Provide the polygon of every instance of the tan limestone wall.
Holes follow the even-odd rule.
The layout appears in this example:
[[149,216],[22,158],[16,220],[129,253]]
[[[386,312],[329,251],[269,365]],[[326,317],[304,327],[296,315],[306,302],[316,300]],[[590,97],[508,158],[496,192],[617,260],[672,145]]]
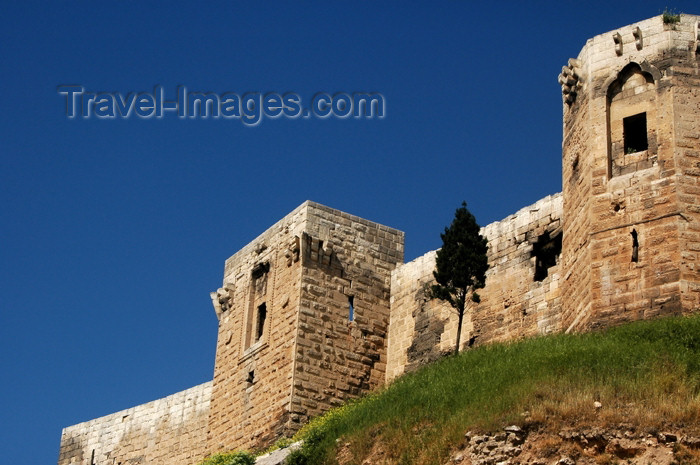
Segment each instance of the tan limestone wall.
[[[561,330],[560,264],[556,264],[548,269],[548,276],[541,281],[535,281],[535,259],[533,255],[533,245],[543,234],[548,233],[553,237],[561,232],[562,194],[549,196],[505,219],[482,228],[482,233],[489,241],[488,259],[489,263],[485,288],[479,291],[481,303],[468,309],[463,322],[461,348],[470,345],[548,333]],[[455,349],[458,316],[447,303],[426,298],[425,288],[434,282],[432,275],[435,265],[436,252],[432,251],[409,263],[399,266],[392,274],[392,295],[387,374],[387,381],[429,362]]]
[[[563,266],[566,271],[562,285],[566,296],[563,318],[566,330],[582,330],[682,311],[681,299],[693,300],[690,289],[698,277],[689,272],[690,280],[685,284],[681,278],[681,255],[691,258],[686,249],[693,246],[683,236],[690,238],[697,222],[688,220],[683,205],[695,200],[689,196],[678,197],[679,185],[686,184],[691,192],[696,179],[683,173],[683,166],[692,167],[693,147],[697,147],[697,119],[697,99],[693,89],[697,89],[697,17],[682,15],[680,24],[665,25],[659,16],[590,39],[579,55],[577,71],[579,78],[578,98],[573,104],[564,106],[563,185],[566,223],[564,233]],[[646,114],[648,149],[640,152],[622,153],[624,117],[642,113]],[[684,138],[685,150],[675,146]]]
[[[381,385],[385,377],[386,354],[385,341],[389,315],[390,274],[396,263],[403,260],[403,233],[399,231],[308,201],[299,207],[226,261],[223,287],[212,297],[219,320],[219,328],[208,447],[211,452],[235,448],[259,449],[268,445],[280,436],[290,436],[310,418],[345,400]],[[353,299],[354,321],[349,321],[349,297]],[[259,309],[263,304],[266,310],[265,319],[261,319]]]
[[[563,95],[562,193],[549,197],[481,230],[489,240],[489,270],[480,305],[470,307],[464,320],[462,346],[562,331],[579,331],[662,315],[698,311],[700,303],[700,17],[682,14],[680,24],[665,25],[659,16],[594,37],[587,42],[576,60],[570,60],[560,79]],[[435,251],[402,266],[404,233],[312,202],[305,202],[225,262],[223,286],[212,297],[219,324],[214,380],[166,398],[64,429],[58,465],[104,463],[193,464],[209,452],[235,448],[262,448],[281,435],[290,435],[311,417],[434,359],[454,348],[457,317],[447,304],[426,298],[425,289],[432,281]],[[556,236],[563,230],[562,253],[543,279],[535,279],[535,249],[544,235]],[[624,148],[624,118],[646,113],[648,149],[629,153]]]
[[[297,429],[309,419],[346,400],[384,384],[386,368],[386,338],[389,321],[391,272],[403,259],[404,233],[315,203],[308,213],[307,234],[302,244],[303,273],[301,283],[301,296],[292,403],[292,419]],[[350,296],[353,302],[353,322],[349,316]]]
[[545,233],[553,237],[562,233],[562,194],[557,194],[545,198],[500,221],[486,226],[483,233],[489,240],[489,269],[485,288],[480,291],[481,303],[475,306],[472,317],[474,329],[471,335],[475,343],[483,343],[509,340],[561,331],[561,304],[560,279],[561,275],[560,254],[556,259],[556,263],[547,270],[547,276],[541,281],[535,280],[535,258],[532,253],[536,243]]
[[[230,290],[229,308],[219,312],[219,324],[208,447],[211,452],[240,448],[252,449],[288,432],[290,398],[292,390],[292,374],[301,271],[301,266],[295,238],[301,238],[306,224],[307,206],[306,202],[286,216],[226,261],[224,272],[224,287]],[[266,305],[266,314],[261,337],[257,341],[258,323],[258,306]],[[269,268],[257,279],[253,278],[255,266],[265,265]]]
[[[673,110],[675,131],[674,136],[677,171],[679,204],[683,219],[679,222],[680,238],[680,269],[681,275],[680,290],[683,312],[700,311],[700,69],[700,62],[696,55],[696,60],[683,67],[677,66],[674,75],[676,81],[680,84],[673,88],[674,98],[674,106]],[[696,37],[695,47],[700,46],[700,37]],[[696,31],[700,22],[697,18]]]
[[607,146],[607,139],[604,126],[592,127],[591,113],[602,111],[591,107],[588,90],[590,86],[586,80],[585,66],[589,61],[583,59],[584,51],[578,57],[580,65],[573,68],[578,75],[578,92],[572,104],[563,103],[562,189],[564,199],[563,214],[564,219],[561,264],[563,272],[561,286],[563,295],[568,296],[562,303],[562,326],[566,332],[583,325],[590,316],[590,261],[589,257],[590,197],[593,186],[592,177],[594,165],[589,161],[590,151],[589,144],[596,144],[602,148]]
[[62,433],[58,465],[87,465],[96,464],[133,465],[137,464],[160,465],[186,465],[195,463],[205,456],[207,422],[209,413],[212,382],[208,382],[158,400],[65,428]]
[[[435,268],[436,251],[431,251],[406,264],[401,265],[392,273],[391,314],[388,336],[388,354],[386,380],[390,381],[406,371],[410,371],[425,363],[429,363],[453,348],[453,343],[449,336],[456,333],[457,319],[449,305],[439,300],[429,299],[426,295],[427,287],[434,282],[432,273]],[[470,313],[465,318],[465,333],[471,332]]]

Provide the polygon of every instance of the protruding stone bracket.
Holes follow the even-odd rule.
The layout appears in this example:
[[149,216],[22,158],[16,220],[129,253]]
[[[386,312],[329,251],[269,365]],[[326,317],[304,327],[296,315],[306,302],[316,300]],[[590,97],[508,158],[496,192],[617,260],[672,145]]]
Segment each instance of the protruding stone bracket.
[[623,43],[621,34],[617,31],[613,36],[613,40],[615,44],[615,52],[617,56],[621,56],[623,53]]
[[558,81],[561,86],[564,100],[570,106],[576,99],[579,87],[579,69],[581,66],[581,61],[572,58],[568,60],[567,65],[562,68],[562,72],[559,76]]
[[642,50],[643,48],[643,38],[641,29],[637,26],[633,33],[634,39],[635,37],[635,42],[637,50]]
[[326,265],[330,265],[331,261],[331,257],[333,252],[333,248],[331,243],[328,240],[321,245],[320,256],[323,264]]
[[298,262],[300,254],[300,240],[299,236],[294,236],[290,242],[286,251],[285,256],[287,260],[287,266],[291,266],[293,263]]
[[314,261],[324,265],[330,265],[333,252],[333,248],[331,243],[309,235],[304,232],[304,238],[309,250],[308,255],[311,261]]
[[210,296],[218,319],[220,319],[222,314],[228,311],[232,308],[233,304],[233,289],[230,284],[224,284],[224,287],[220,288],[215,292],[211,292]]

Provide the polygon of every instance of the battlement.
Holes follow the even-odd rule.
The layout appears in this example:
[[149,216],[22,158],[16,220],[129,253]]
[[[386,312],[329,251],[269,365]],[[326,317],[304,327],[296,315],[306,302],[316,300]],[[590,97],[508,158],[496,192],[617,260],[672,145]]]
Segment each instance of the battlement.
[[619,68],[620,60],[630,62],[656,61],[661,58],[669,58],[675,55],[685,55],[689,52],[697,54],[700,43],[698,28],[700,16],[685,14],[678,14],[678,22],[664,23],[663,15],[657,16],[598,35],[588,40],[582,49],[577,58],[583,65],[587,75],[593,77],[600,72],[609,77],[611,69]]

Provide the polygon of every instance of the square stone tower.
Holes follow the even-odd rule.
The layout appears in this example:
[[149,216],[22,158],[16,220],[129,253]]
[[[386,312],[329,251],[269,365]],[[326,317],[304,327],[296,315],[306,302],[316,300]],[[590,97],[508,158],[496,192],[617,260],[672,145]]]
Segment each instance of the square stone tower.
[[219,326],[208,435],[208,450],[215,451],[237,448],[255,448],[267,445],[279,436],[292,434],[311,417],[380,385],[384,382],[386,367],[386,336],[389,320],[391,273],[396,264],[403,262],[404,233],[312,202],[308,200],[225,262],[223,286],[212,295]]
[[680,15],[676,17],[656,17],[589,39],[577,59],[570,59],[559,78],[564,97],[563,140],[563,182],[564,212],[562,293],[568,298],[563,300],[562,325],[566,331],[582,330],[661,315],[687,313],[700,308],[700,99],[700,16]]

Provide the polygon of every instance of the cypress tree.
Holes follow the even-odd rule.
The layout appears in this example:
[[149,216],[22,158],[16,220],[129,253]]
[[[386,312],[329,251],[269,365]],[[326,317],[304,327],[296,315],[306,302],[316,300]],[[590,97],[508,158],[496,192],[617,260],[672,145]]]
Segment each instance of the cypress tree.
[[474,217],[467,208],[467,203],[463,202],[461,207],[456,210],[454,219],[441,235],[443,245],[441,249],[437,251],[436,268],[433,273],[436,283],[431,286],[430,293],[432,297],[449,302],[459,316],[455,354],[459,352],[462,326],[466,305],[468,298],[477,303],[481,300],[476,290],[485,287],[485,274],[489,267],[487,259],[487,239],[480,235],[480,228]]

